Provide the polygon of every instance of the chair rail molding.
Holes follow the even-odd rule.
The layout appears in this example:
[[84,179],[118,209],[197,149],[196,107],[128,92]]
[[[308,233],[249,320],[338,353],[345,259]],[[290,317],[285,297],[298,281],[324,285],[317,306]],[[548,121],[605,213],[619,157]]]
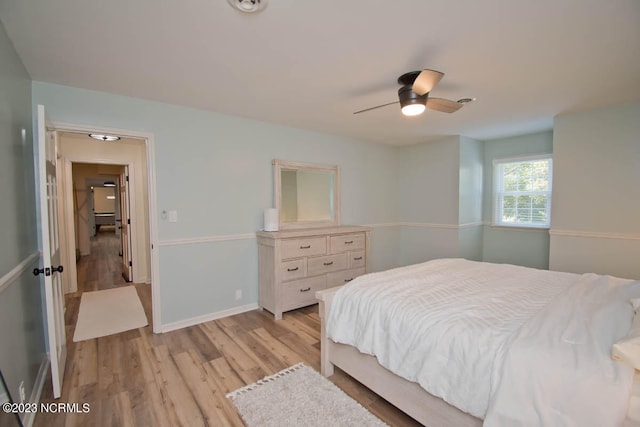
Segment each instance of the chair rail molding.
[[574,237],[585,238],[609,239],[620,240],[640,240],[640,233],[622,233],[600,232],[592,232],[573,230],[550,229],[548,233],[552,236]]
[[0,293],[10,286],[14,282],[26,271],[29,266],[40,258],[41,254],[39,251],[37,251],[30,254],[15,267],[10,271],[0,278]]

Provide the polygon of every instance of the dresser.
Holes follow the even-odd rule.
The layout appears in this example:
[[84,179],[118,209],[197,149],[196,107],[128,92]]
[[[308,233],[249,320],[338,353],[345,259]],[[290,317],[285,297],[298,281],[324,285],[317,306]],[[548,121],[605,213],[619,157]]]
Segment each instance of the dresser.
[[315,296],[316,291],[344,284],[368,271],[370,252],[370,228],[361,226],[336,226],[338,227],[285,230],[274,232],[257,232],[259,263],[259,306],[273,313],[276,320],[281,319],[283,312],[317,303]]

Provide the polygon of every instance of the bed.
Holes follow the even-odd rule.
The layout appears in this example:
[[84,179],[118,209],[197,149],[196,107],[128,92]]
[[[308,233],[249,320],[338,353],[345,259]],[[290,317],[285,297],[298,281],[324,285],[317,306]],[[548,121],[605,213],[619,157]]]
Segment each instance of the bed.
[[628,334],[634,313],[629,300],[640,297],[640,282],[592,274],[583,275],[539,270],[504,264],[491,264],[458,259],[442,259],[362,276],[344,286],[318,292],[321,320],[321,369],[325,376],[331,376],[335,365],[423,424],[430,426],[579,425],[622,425],[627,418],[634,378],[634,368],[610,359],[611,345]]

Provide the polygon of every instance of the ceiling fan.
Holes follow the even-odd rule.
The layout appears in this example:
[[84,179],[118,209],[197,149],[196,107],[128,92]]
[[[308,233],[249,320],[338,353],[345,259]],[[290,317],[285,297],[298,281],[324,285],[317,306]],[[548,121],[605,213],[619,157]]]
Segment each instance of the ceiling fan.
[[440,112],[452,113],[458,111],[464,104],[474,100],[471,98],[464,98],[458,101],[454,101],[442,98],[429,97],[430,93],[443,77],[444,73],[435,70],[425,69],[421,71],[414,71],[403,74],[396,81],[402,86],[398,91],[399,101],[384,104],[354,112],[353,114],[357,114],[369,111],[386,106],[399,103],[403,114],[407,116],[413,116],[421,114],[427,107]]

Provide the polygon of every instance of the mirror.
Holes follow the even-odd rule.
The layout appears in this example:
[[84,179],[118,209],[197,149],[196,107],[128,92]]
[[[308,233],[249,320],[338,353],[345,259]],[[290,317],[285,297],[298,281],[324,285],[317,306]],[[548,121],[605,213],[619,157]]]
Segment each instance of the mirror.
[[279,225],[281,229],[298,228],[304,228],[340,225],[339,170],[337,166],[318,165],[274,160],[274,207],[279,210]]

